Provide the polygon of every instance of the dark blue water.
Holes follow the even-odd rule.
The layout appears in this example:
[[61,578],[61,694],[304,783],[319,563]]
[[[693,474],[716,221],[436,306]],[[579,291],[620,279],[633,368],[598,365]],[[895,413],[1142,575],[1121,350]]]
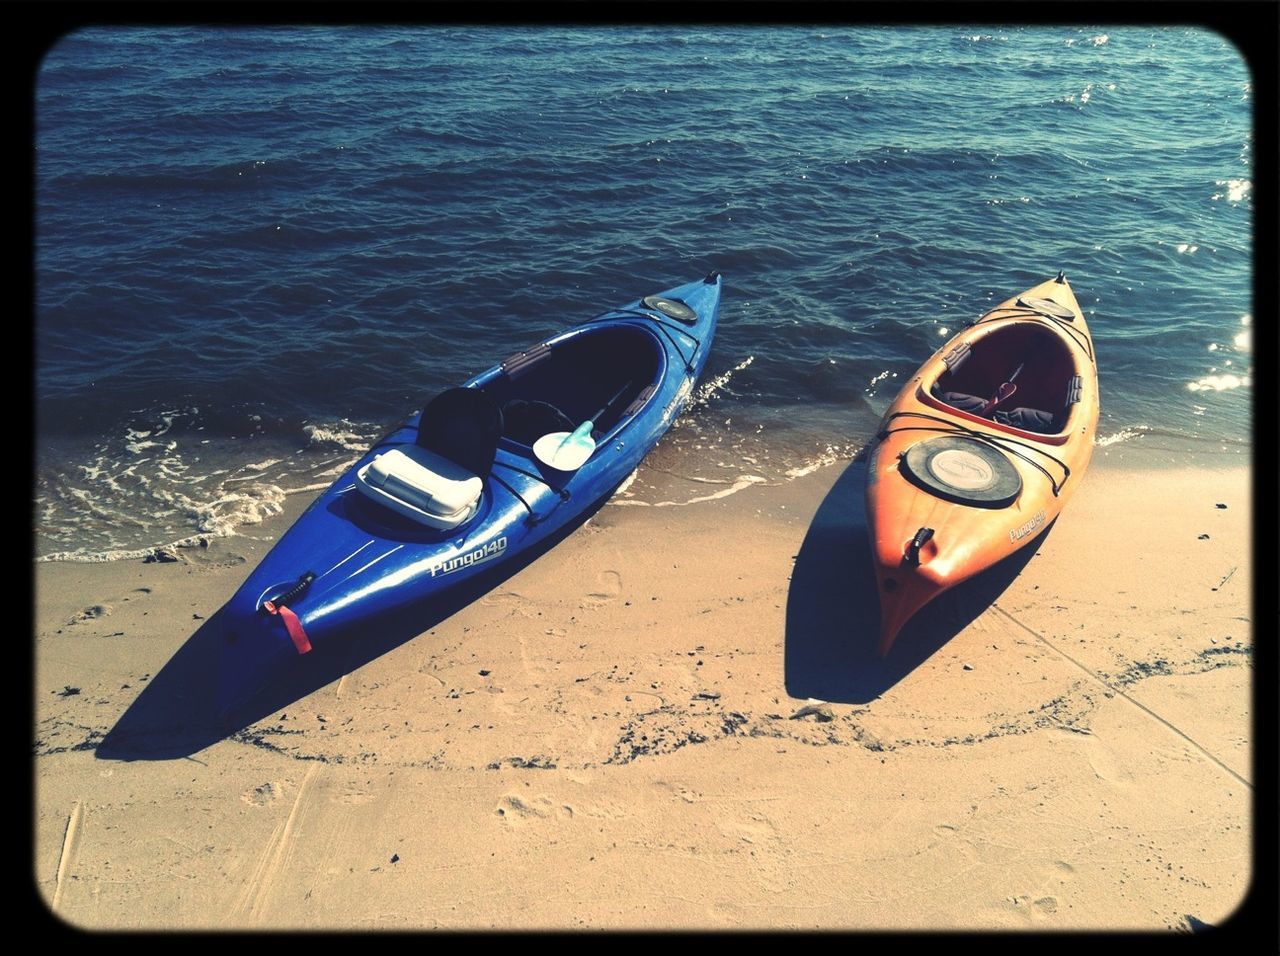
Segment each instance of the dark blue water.
[[1199,29],[1045,27],[999,31],[947,28],[239,28],[91,29],[65,37],[43,60],[36,87],[37,556],[118,554],[202,533],[230,533],[279,509],[284,495],[324,486],[375,435],[431,394],[560,329],[627,300],[719,270],[727,277],[720,331],[699,398],[647,464],[695,482],[688,500],[755,480],[782,481],[862,447],[903,379],[956,329],[991,305],[1065,269],[1094,331],[1102,376],[1102,440],[1246,458],[1250,448],[1253,104],[1248,67],[1225,38]]

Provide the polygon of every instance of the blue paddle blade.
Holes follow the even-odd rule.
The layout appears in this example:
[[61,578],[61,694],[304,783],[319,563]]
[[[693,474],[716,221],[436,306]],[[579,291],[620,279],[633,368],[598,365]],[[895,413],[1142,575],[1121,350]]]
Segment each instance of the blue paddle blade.
[[586,421],[572,432],[557,432],[546,435],[534,442],[533,449],[536,457],[542,462],[550,467],[563,471],[573,471],[579,468],[588,460],[597,446],[591,436],[594,425],[592,421]]

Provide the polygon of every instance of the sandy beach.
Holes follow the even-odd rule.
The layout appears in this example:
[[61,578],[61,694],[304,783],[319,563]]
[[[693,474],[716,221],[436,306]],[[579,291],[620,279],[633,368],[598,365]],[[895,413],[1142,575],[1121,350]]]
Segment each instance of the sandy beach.
[[1224,923],[1249,892],[1253,864],[1251,475],[1248,467],[1138,469],[1098,459],[1059,521],[1011,560],[943,597],[906,628],[886,662],[874,657],[877,607],[865,538],[862,462],[841,461],[785,484],[755,483],[731,495],[690,504],[678,478],[647,468],[645,503],[608,504],[553,549],[460,606],[440,606],[305,664],[224,726],[211,711],[219,607],[310,499],[294,495],[282,515],[170,562],[35,563],[34,876],[40,898],[64,922],[83,929],[736,928],[1190,930]]

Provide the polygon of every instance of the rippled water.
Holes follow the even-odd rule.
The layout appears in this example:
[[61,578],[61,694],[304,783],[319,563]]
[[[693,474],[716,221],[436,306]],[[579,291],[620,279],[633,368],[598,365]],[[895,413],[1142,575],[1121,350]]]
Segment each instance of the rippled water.
[[685,502],[760,481],[784,481],[862,448],[902,381],[956,328],[999,300],[1066,270],[1096,335],[1103,400],[1101,441],[1248,456],[1252,389],[1252,93],[1248,68],[1225,38],[1199,29],[1042,27],[991,32],[960,27],[868,28],[100,28],[68,35],[44,59],[36,84],[36,555],[114,557],[201,534],[227,534],[278,510],[285,495],[323,487],[382,429],[431,395],[523,347],[612,305],[719,270],[727,277],[720,327],[699,398],[645,464],[625,500],[646,500],[646,473],[673,473],[689,484]]

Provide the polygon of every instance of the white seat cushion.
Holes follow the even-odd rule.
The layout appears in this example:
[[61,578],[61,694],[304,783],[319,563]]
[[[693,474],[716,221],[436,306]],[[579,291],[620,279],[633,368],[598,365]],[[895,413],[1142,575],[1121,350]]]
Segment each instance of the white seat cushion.
[[407,445],[383,452],[357,473],[357,486],[368,497],[430,527],[445,529],[455,527],[472,516],[478,507],[483,487],[482,479],[453,462],[416,445]]

